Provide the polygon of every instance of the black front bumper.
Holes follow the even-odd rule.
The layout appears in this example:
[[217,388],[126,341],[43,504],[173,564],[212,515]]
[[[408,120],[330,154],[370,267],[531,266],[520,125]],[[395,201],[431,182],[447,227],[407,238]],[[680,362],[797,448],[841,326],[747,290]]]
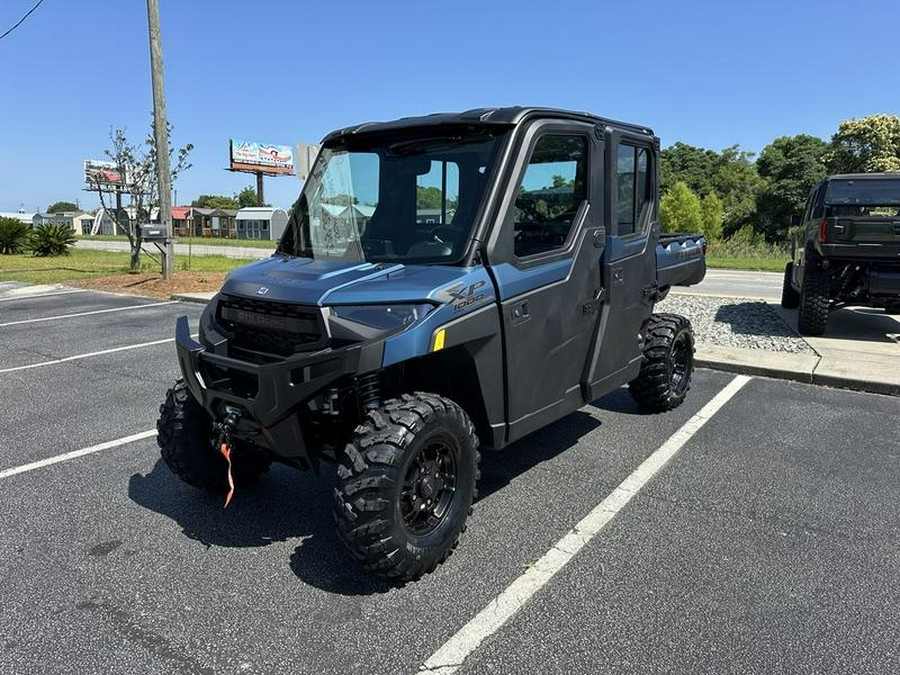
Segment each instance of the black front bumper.
[[[194,398],[216,419],[224,417],[226,405],[241,409],[241,424],[234,435],[248,438],[279,456],[297,461],[307,467],[315,466],[318,448],[309,448],[302,429],[300,414],[309,400],[321,393],[342,377],[380,368],[383,345],[381,341],[332,349],[328,348],[309,353],[301,353],[272,363],[256,364],[227,356],[227,340],[221,335],[211,333],[207,325],[205,338],[215,346],[208,348],[192,338],[187,317],[179,317],[176,323],[176,347],[180,367],[187,386]],[[240,380],[241,387],[233,386]]]

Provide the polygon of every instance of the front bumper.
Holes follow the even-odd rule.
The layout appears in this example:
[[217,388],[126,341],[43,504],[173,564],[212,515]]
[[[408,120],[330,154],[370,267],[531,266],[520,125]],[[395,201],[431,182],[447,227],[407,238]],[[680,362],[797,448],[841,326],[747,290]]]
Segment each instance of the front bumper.
[[314,466],[318,448],[309,448],[303,432],[300,414],[309,407],[304,405],[344,376],[368,372],[380,368],[383,352],[383,341],[358,344],[334,349],[328,348],[309,353],[301,353],[272,363],[256,364],[227,356],[227,340],[208,325],[204,326],[206,339],[212,346],[208,348],[192,338],[187,317],[177,318],[175,341],[180,368],[187,386],[194,398],[216,419],[224,417],[226,405],[241,409],[241,423],[234,435],[248,438],[279,456],[297,461],[308,468]]

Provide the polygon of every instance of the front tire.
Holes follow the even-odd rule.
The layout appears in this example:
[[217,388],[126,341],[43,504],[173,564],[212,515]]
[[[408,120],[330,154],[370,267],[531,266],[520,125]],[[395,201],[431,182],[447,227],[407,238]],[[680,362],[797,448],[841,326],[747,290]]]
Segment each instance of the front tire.
[[691,385],[694,359],[694,336],[690,322],[687,318],[673,314],[653,314],[646,327],[643,358],[639,375],[628,384],[629,393],[642,408],[654,412],[664,412],[678,407],[684,400]]
[[793,287],[792,282],[793,270],[794,266],[793,262],[788,262],[785,268],[783,286],[781,300],[781,307],[788,309],[796,309],[800,302],[800,295]]
[[[184,381],[180,378],[167,393],[165,402],[160,406],[160,416],[157,422],[157,442],[163,459],[171,471],[187,484],[213,494],[226,494],[229,489],[227,477],[227,461],[214,445],[213,420],[191,395]],[[232,474],[236,487],[246,486],[256,481],[261,474],[268,470],[271,461],[259,449],[239,441],[235,441],[232,450]]]
[[798,317],[798,330],[802,335],[819,336],[825,334],[830,305],[830,282],[827,272],[813,260],[808,257],[805,266],[800,294]]
[[334,513],[339,536],[350,552],[366,570],[386,578],[401,581],[413,580],[431,572],[451,554],[464,530],[475,497],[479,463],[478,440],[469,417],[456,403],[435,394],[417,393],[388,401],[377,410],[369,412],[345,450],[338,471],[340,485],[335,491]]

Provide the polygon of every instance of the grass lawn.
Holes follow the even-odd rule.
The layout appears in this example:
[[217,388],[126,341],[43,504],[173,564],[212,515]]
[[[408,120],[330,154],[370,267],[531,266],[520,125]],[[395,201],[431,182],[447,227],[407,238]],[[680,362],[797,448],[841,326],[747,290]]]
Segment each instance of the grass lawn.
[[[233,239],[213,237],[176,237],[176,243],[187,245],[189,243],[214,246],[243,247],[275,250],[276,241],[254,239],[250,240],[246,239]],[[78,236],[77,239],[82,240],[105,241],[118,241],[127,242],[127,237],[120,235],[88,235],[86,236]]]
[[772,271],[783,272],[789,257],[767,258],[724,257],[712,256],[707,256],[707,267],[714,268],[762,271]]
[[[29,255],[0,255],[0,280],[48,284],[128,274],[129,252],[118,252],[98,251],[87,249],[71,249],[68,256],[40,258]],[[229,258],[222,256],[193,256],[191,262],[191,272],[226,272],[234,268],[253,261]],[[142,272],[159,272],[160,265],[145,255],[141,255]],[[177,256],[176,261],[176,270],[181,270],[184,256]]]

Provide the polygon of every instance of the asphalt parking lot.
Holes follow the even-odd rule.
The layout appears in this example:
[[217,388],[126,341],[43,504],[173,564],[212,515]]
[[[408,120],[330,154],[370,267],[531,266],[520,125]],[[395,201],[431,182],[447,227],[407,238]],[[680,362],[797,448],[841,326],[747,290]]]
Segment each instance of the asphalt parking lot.
[[[262,673],[417,673],[461,629],[547,554],[581,520],[674,437],[682,443],[674,454],[574,556],[496,629],[480,633],[464,661],[428,673],[896,673],[900,664],[900,433],[900,399],[752,377],[717,409],[709,406],[736,376],[698,369],[686,405],[666,415],[642,415],[622,389],[500,453],[484,453],[479,502],[458,550],[436,573],[399,589],[365,576],[347,556],[332,530],[330,495],[335,479],[276,467],[256,487],[237,494],[231,507],[180,483],[160,461],[152,431],[159,403],[178,372],[171,338],[175,316],[187,314],[195,325],[201,306],[87,292],[0,299],[0,673]],[[77,451],[142,433],[144,437],[76,457]]]

